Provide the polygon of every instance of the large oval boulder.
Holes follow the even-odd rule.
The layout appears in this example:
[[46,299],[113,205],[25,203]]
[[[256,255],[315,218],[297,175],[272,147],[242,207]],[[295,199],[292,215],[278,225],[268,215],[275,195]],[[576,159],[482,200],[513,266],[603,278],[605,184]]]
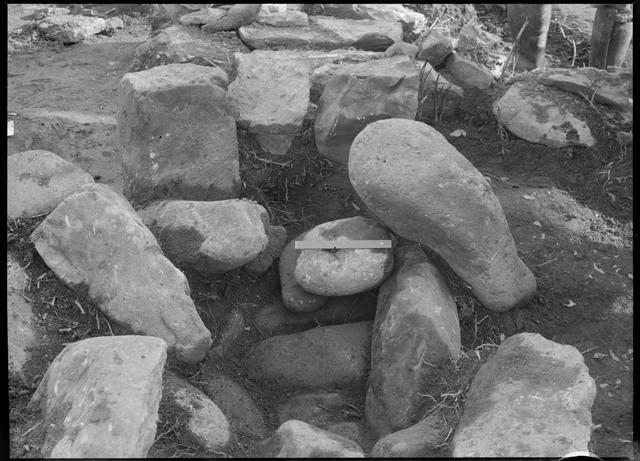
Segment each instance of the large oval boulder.
[[212,342],[211,335],[200,318],[191,297],[187,278],[163,254],[155,238],[126,200],[107,186],[98,183],[85,186],[62,202],[32,233],[31,239],[43,260],[62,282],[74,289],[86,293],[106,315],[125,325],[134,332],[162,338],[167,342],[170,351],[186,362],[197,362],[204,358]]
[[454,457],[483,457],[487,458],[506,457],[514,458],[543,457],[559,458],[573,452],[587,452],[592,428],[591,409],[596,393],[595,380],[590,376],[581,353],[572,346],[558,344],[534,333],[522,333],[511,337],[501,344],[497,352],[477,373],[466,396],[464,412],[452,441]]
[[444,280],[437,269],[417,245],[407,245],[397,249],[397,270],[380,288],[372,338],[372,364],[366,399],[365,416],[368,424],[380,436],[408,427],[419,419],[426,403],[423,395],[425,383],[430,375],[437,373],[438,367],[452,360],[456,360],[460,353],[460,331],[457,309]]
[[41,451],[42,456],[49,458],[91,458],[100,457],[123,458],[144,458],[155,439],[158,411],[162,390],[162,377],[166,356],[167,345],[162,339],[142,336],[110,336],[90,338],[68,345],[51,364],[32,398],[32,403],[41,403],[45,436]]
[[330,160],[344,164],[348,163],[349,149],[356,135],[372,121],[394,117],[414,119],[418,106],[418,71],[408,56],[397,56],[351,66],[344,73],[334,76],[327,84],[320,98],[314,124],[314,132],[316,144],[319,153]]
[[386,119],[369,124],[354,140],[349,156],[349,176],[354,189],[363,201],[382,222],[402,237],[425,244],[442,256],[455,272],[471,286],[474,293],[485,306],[494,311],[506,311],[514,307],[527,304],[536,292],[535,277],[518,256],[515,244],[501,206],[484,176],[454,147],[435,129],[421,122],[401,119]]
[[232,199],[216,201],[185,201],[181,200],[156,202],[137,212],[143,221],[151,230],[161,243],[163,252],[178,267],[190,269],[202,274],[219,274],[240,267],[256,258],[267,246],[268,240],[265,228],[269,219],[266,210],[259,204],[247,200]]
[[[393,266],[393,253],[391,249],[375,248],[329,250],[319,249],[302,249],[296,261],[295,274],[296,281],[305,291],[322,296],[342,296],[360,293],[377,287],[389,276]],[[358,240],[389,240],[390,236],[387,230],[374,220],[358,216],[320,224],[306,233],[302,240],[306,242],[324,242]]]

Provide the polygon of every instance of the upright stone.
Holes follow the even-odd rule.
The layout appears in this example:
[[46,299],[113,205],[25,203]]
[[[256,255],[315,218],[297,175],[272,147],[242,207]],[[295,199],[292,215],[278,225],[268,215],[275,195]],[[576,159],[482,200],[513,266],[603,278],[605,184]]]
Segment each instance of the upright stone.
[[306,60],[295,57],[288,53],[278,53],[255,51],[249,54],[235,53],[238,76],[229,86],[229,94],[239,112],[238,122],[249,130],[264,149],[271,153],[278,155],[286,154],[294,137],[301,128],[308,109],[311,83],[310,75],[311,71],[310,63]]
[[122,156],[125,195],[135,206],[160,198],[195,200],[219,200],[238,196],[240,190],[239,163],[234,112],[231,102],[226,94],[227,76],[221,69],[192,64],[170,64],[140,72],[125,74],[118,86],[119,107],[117,132]]
[[186,362],[197,362],[204,358],[212,342],[210,333],[204,325],[189,294],[189,286],[186,278],[163,254],[155,238],[126,200],[105,185],[93,184],[85,186],[62,202],[32,233],[31,239],[43,260],[62,281],[73,289],[86,293],[106,315],[125,325],[135,332],[164,339],[173,353]]
[[590,375],[581,353],[572,346],[558,344],[534,333],[522,333],[511,337],[501,344],[497,352],[477,373],[467,394],[464,412],[452,441],[454,457],[483,457],[487,458],[506,457],[514,458],[539,457],[559,458],[573,452],[587,452],[592,428],[591,409],[596,393],[595,381]]
[[368,423],[380,437],[392,432],[407,428],[420,418],[425,400],[421,394],[428,376],[437,372],[437,367],[457,358],[460,353],[460,329],[456,306],[440,273],[417,245],[408,245],[397,249],[397,268],[389,279],[381,286],[378,296],[378,305],[372,334],[372,358],[365,409],[365,416]]
[[314,124],[314,130],[316,145],[320,154],[333,161],[344,164],[348,163],[349,151],[351,144],[358,133],[370,123],[377,120],[396,117],[414,119],[418,106],[418,71],[408,56],[398,56],[350,66],[347,72],[335,76],[327,84],[320,98]]
[[89,458],[100,457],[123,458],[144,458],[155,439],[158,411],[162,390],[162,375],[166,357],[167,344],[160,338],[139,336],[109,336],[89,338],[70,344],[60,353],[49,367],[31,401],[39,402],[42,410],[45,438],[41,448],[42,456],[48,458]]
[[514,307],[527,304],[536,292],[535,277],[518,256],[515,244],[501,206],[484,176],[437,131],[424,123],[401,119],[389,119],[370,123],[355,139],[350,150],[349,165],[349,176],[356,193],[376,216],[397,234],[407,239],[425,244],[444,258],[454,271],[472,287],[474,293],[487,308],[496,311],[506,311]]

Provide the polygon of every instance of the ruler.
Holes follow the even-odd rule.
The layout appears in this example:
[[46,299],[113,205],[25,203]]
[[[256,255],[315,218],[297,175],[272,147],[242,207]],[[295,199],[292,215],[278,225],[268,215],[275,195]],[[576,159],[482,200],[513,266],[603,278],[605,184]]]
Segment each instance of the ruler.
[[338,240],[334,241],[316,240],[314,241],[311,240],[307,241],[295,241],[295,250],[310,249],[365,249],[388,248],[392,248],[392,240]]

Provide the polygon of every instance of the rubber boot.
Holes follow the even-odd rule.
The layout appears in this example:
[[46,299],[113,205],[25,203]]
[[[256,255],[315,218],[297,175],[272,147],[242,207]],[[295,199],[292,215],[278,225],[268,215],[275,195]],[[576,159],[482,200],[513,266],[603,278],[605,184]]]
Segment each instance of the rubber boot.
[[630,43],[632,36],[633,26],[631,12],[631,5],[627,4],[598,4],[594,21],[591,40],[591,51],[589,65],[593,67],[605,69],[611,66],[616,67],[621,67],[625,59]]
[[521,36],[518,44],[515,68],[518,71],[530,70],[539,67],[543,66],[545,62],[544,57],[546,46],[552,11],[552,4],[507,4],[508,24],[515,44],[515,40],[526,19],[528,19],[528,24]]

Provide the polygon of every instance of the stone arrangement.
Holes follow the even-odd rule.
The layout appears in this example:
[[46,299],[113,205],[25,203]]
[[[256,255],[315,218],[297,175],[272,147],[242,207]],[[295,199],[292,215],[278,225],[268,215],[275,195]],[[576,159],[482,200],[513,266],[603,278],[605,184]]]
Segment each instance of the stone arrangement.
[[[444,259],[486,308],[500,313],[528,303],[536,293],[536,280],[519,256],[501,206],[484,176],[434,128],[417,121],[419,68],[427,61],[433,86],[438,73],[429,66],[443,66],[457,86],[446,83],[449,91],[487,89],[494,79],[488,69],[455,52],[450,37],[437,31],[413,45],[402,42],[402,22],[420,34],[426,27],[426,18],[399,5],[326,6],[326,16],[310,16],[293,5],[236,5],[189,12],[137,50],[134,69],[119,82],[117,127],[125,188],[124,197],[49,151],[28,151],[8,157],[9,219],[48,215],[30,236],[40,256],[62,283],[89,296],[104,314],[129,328],[136,335],[85,339],[67,346],[51,365],[32,400],[40,403],[47,428],[43,457],[144,457],[153,443],[162,393],[189,414],[188,431],[194,441],[207,450],[222,451],[239,432],[263,439],[260,455],[287,457],[363,457],[362,432],[365,425],[375,437],[371,456],[427,457],[444,436],[436,414],[422,418],[425,402],[419,395],[427,378],[460,355],[460,327],[457,310],[446,281],[420,245],[427,246]],[[561,456],[572,451],[587,451],[595,386],[578,351],[526,332],[506,339],[473,380],[462,418],[453,438],[453,456]],[[226,375],[214,375],[199,389],[163,369],[167,354],[189,364],[203,361],[214,341],[198,314],[183,269],[213,279],[239,267],[261,275],[272,267],[279,272],[282,304],[263,306],[254,324],[266,332],[293,325],[305,331],[263,339],[245,354],[249,377],[258,384],[284,383],[299,393],[278,411],[280,427],[272,434],[246,389]],[[283,227],[272,225],[264,207],[242,198],[236,125],[247,128],[266,152],[284,156],[306,120],[312,119],[318,154],[348,166],[350,184],[375,217],[358,216],[322,223],[291,239]],[[574,93],[596,79],[592,72],[551,70],[514,85],[495,103],[494,111],[507,129],[527,140],[553,146],[593,144],[588,126],[531,89],[539,84]],[[9,258],[8,301],[10,323],[30,332],[30,307],[18,294],[24,287],[22,268]],[[340,391],[356,386],[366,390],[365,413],[358,423],[321,417],[317,406],[340,408],[349,400]],[[394,249],[295,250],[294,242],[346,240],[394,240]],[[628,110],[628,82],[611,77],[610,87],[598,94],[605,104]],[[223,356],[246,323],[239,311],[217,336],[214,352]],[[224,62],[214,34],[236,29],[245,49]],[[19,375],[25,347],[37,341],[37,334],[10,336],[10,369]],[[38,27],[65,42],[75,39],[53,29],[64,26],[48,19]],[[466,40],[490,40],[476,31],[466,30]],[[545,109],[545,117],[523,106]]]

